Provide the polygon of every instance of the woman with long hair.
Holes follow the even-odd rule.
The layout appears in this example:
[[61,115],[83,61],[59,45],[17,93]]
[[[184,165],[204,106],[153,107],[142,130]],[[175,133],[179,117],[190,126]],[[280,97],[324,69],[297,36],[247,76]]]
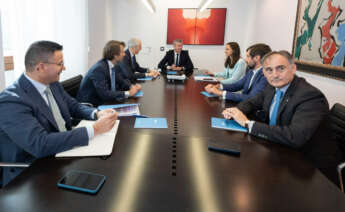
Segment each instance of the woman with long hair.
[[223,72],[215,73],[206,70],[206,74],[217,77],[223,78],[223,80],[219,81],[223,84],[231,84],[236,82],[242,78],[245,74],[246,70],[246,63],[240,56],[240,48],[237,42],[230,42],[226,44],[225,51],[226,59],[224,65],[225,67]]

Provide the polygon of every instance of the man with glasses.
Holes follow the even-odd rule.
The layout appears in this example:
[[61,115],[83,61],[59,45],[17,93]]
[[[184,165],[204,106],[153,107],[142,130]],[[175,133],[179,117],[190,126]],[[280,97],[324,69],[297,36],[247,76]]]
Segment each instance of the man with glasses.
[[[264,56],[262,60],[263,68],[263,72],[269,84],[261,93],[247,100],[240,103],[235,107],[224,109],[223,114],[226,119],[233,119],[241,125],[247,127],[249,134],[297,149],[304,153],[309,160],[334,182],[336,182],[336,165],[339,160],[339,152],[334,141],[332,141],[331,136],[323,130],[328,129],[322,125],[325,124],[329,108],[327,100],[322,92],[310,84],[306,82],[306,80],[295,75],[296,71],[296,67],[292,55],[286,51],[275,51]],[[256,120],[251,120],[246,117],[255,111],[261,111],[256,113]]]
[[[0,95],[0,109],[1,113],[0,124],[0,161],[10,163],[31,163],[36,159],[52,155],[72,148],[76,146],[81,146],[88,145],[89,140],[95,136],[108,131],[114,126],[117,118],[117,113],[112,110],[97,111],[96,109],[86,106],[80,104],[66,93],[58,81],[63,70],[65,70],[63,61],[62,46],[56,43],[48,41],[39,41],[32,44],[27,51],[25,57],[25,71],[15,83],[4,90]],[[2,181],[0,176],[0,185],[4,186],[24,170],[22,168],[3,168]],[[98,119],[92,126],[72,129],[71,117],[82,119]]]

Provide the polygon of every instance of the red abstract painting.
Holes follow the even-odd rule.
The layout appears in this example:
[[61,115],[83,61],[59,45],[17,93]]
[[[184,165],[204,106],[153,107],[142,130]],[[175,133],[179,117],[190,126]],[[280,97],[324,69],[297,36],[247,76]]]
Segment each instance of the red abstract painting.
[[167,40],[167,44],[172,44],[175,39],[182,39],[184,44],[193,45],[224,45],[224,38],[226,15],[226,8],[218,8],[216,9],[207,9],[200,13],[198,9],[168,9],[168,21]]

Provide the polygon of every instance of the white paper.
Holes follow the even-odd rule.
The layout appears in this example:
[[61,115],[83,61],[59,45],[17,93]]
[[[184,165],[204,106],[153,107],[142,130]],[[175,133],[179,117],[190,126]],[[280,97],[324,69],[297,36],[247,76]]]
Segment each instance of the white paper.
[[218,81],[215,77],[207,76],[194,76],[194,80],[197,81],[208,81],[217,82]]
[[[55,157],[73,157],[94,156],[103,156],[110,155],[112,152],[115,139],[119,124],[120,120],[117,120],[113,128],[109,131],[105,133],[96,136],[90,140],[88,145],[86,146],[81,146],[56,154]],[[77,126],[76,128],[88,126],[92,126],[93,125],[95,121],[82,120]]]

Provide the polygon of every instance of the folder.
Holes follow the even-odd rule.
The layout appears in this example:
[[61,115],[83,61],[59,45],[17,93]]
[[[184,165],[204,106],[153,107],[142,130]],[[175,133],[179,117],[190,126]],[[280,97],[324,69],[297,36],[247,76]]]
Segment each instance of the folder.
[[115,105],[104,105],[98,106],[98,109],[101,110],[110,109],[108,108],[113,109],[117,112],[119,117],[130,116],[139,116],[140,114],[139,108],[139,104],[117,104]]
[[166,118],[136,118],[136,119],[135,123],[134,128],[168,128]]
[[201,94],[205,96],[210,98],[215,97],[219,97],[217,95],[209,93],[205,91],[202,91]]
[[[111,154],[112,152],[115,139],[120,121],[118,120],[117,120],[113,128],[109,131],[105,133],[98,135],[94,136],[90,141],[89,139],[89,144],[86,146],[81,146],[75,147],[72,149],[56,154],[55,157],[75,157],[96,156],[106,156]],[[83,120],[77,125],[77,127],[76,128],[88,126],[92,126],[93,125],[95,121]]]
[[136,80],[141,81],[149,81],[153,79],[152,77],[146,77],[144,78],[139,78]]
[[136,97],[143,97],[144,94],[143,91],[139,90],[141,91],[139,91],[133,96]]
[[211,121],[212,128],[218,128],[223,129],[230,130],[234,131],[247,132],[247,128],[243,127],[236,122],[237,121],[220,118],[217,118],[213,117],[212,116]]

